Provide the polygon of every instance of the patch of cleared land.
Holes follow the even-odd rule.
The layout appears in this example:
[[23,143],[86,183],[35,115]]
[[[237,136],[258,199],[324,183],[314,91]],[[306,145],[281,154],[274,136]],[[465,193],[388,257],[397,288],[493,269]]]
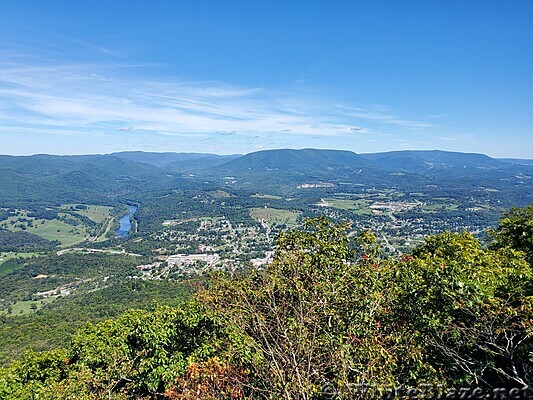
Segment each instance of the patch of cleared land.
[[[54,296],[53,297],[45,298],[38,300],[17,301],[9,307],[2,310],[0,310],[0,315],[11,315],[15,316],[33,313],[41,308],[46,304],[51,302],[55,300]],[[11,314],[9,311],[10,308]]]
[[114,207],[107,206],[93,205],[84,205],[87,209],[78,209],[74,208],[79,204],[68,204],[62,206],[63,209],[67,208],[74,212],[78,214],[86,217],[97,223],[97,224],[101,224],[95,236],[91,238],[92,241],[101,242],[107,240],[107,234],[113,226],[113,222],[115,218],[110,215]]
[[296,227],[298,218],[300,214],[300,211],[287,210],[283,210],[271,208],[251,208],[250,211],[250,216],[254,219],[259,221],[264,220],[267,224],[271,226],[276,225],[285,225],[288,227]]
[[225,191],[221,190],[213,190],[215,191],[210,191],[209,193],[212,197],[219,198],[224,198],[231,197],[233,196],[229,193]]
[[82,241],[86,238],[87,233],[83,225],[79,225],[75,227],[58,220],[46,220],[44,224],[38,223],[33,227],[28,228],[27,231],[35,234],[49,240],[57,240],[64,246],[68,246]]
[[252,195],[251,196],[252,198],[269,199],[275,200],[279,200],[283,199],[283,197],[274,195],[262,194],[258,194],[260,193]]
[[354,200],[331,198],[324,198],[319,205],[348,211],[352,212],[356,214],[372,214],[370,207],[369,209],[370,202],[366,200]]
[[115,219],[114,217],[110,217],[104,225],[102,229],[101,227],[97,234],[98,235],[95,241],[97,242],[101,242],[107,240],[107,236],[108,232],[112,229],[114,225],[113,223]]
[[[85,205],[89,208],[85,209],[78,209],[72,210],[77,213],[90,219],[97,223],[101,223],[107,220],[110,216],[111,211],[113,207],[106,206],[90,205]],[[77,206],[75,205],[66,205],[69,206]],[[67,206],[62,206],[65,207]]]
[[[63,246],[67,246],[81,242],[86,238],[87,233],[85,227],[80,221],[76,227],[55,219],[51,220],[41,219],[36,219],[27,215],[27,211],[19,211],[19,215],[10,217],[1,223],[0,222],[0,227],[6,229],[13,231],[26,231],[37,235],[48,240],[58,240]],[[20,222],[19,217],[31,221],[31,225],[27,222]],[[24,229],[20,226],[22,225],[26,228]]]
[[[71,210],[92,220],[93,221],[101,225],[98,230],[95,236],[91,238],[91,241],[101,242],[107,240],[107,234],[112,227],[113,227],[114,217],[111,216],[111,212],[113,209],[113,207],[106,206],[92,205],[84,205],[88,209],[77,209]],[[77,204],[69,204],[61,207],[64,208],[72,208],[78,206]]]
[[[62,221],[55,219],[51,220],[28,217],[28,212],[24,210],[18,210],[17,215],[13,215],[0,223],[0,228],[7,229],[13,231],[24,231],[35,234],[45,239],[53,241],[58,240],[62,246],[70,246],[81,242],[87,239],[89,234],[83,222],[78,219],[78,224],[74,226]],[[112,207],[95,205],[86,205],[87,209],[75,209],[76,204],[68,204],[61,206],[58,210],[58,215],[62,218],[64,217],[71,220],[76,218],[68,212],[60,212],[68,210],[88,218],[97,223],[102,225],[97,235],[97,241],[102,241],[106,239],[106,234],[112,227],[113,218],[111,216]]]
[[13,271],[18,267],[16,264],[8,262],[11,260],[17,258],[29,258],[35,256],[39,256],[41,253],[30,252],[26,253],[18,252],[0,252],[0,276],[4,275]]

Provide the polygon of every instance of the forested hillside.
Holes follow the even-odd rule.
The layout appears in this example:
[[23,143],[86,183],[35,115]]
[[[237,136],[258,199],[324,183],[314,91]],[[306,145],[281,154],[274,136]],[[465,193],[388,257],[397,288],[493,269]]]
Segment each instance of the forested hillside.
[[0,206],[19,206],[25,203],[48,203],[90,202],[97,204],[112,204],[125,198],[132,198],[155,191],[178,189],[202,189],[208,181],[213,186],[254,190],[259,186],[270,194],[297,194],[303,185],[308,184],[351,191],[360,186],[379,188],[394,187],[407,191],[414,191],[421,187],[432,185],[448,189],[458,188],[469,189],[475,186],[490,187],[509,196],[512,201],[517,192],[529,200],[533,195],[529,180],[533,173],[533,166],[524,162],[506,162],[483,155],[440,151],[402,151],[386,153],[358,154],[350,151],[311,149],[294,150],[290,149],[260,151],[244,155],[220,156],[214,154],[125,152],[103,155],[57,156],[47,155],[37,155],[24,157],[0,156]]
[[105,203],[109,204],[119,196],[125,196],[164,186],[172,186],[173,178],[161,170],[153,166],[109,155],[79,156],[63,156],[36,155],[25,157],[0,156],[0,184],[2,188],[0,195],[0,203],[4,206],[19,206],[26,203],[59,202],[67,203],[71,202],[90,201],[100,204]]
[[531,363],[533,324],[533,272],[531,263],[533,251],[533,209],[532,205],[524,209],[513,209],[506,213],[491,233],[491,243],[487,248],[466,232],[456,234],[447,232],[429,237],[413,251],[400,257],[384,257],[373,232],[365,231],[356,236],[347,236],[348,226],[335,224],[325,218],[309,219],[301,229],[281,233],[277,240],[274,262],[263,269],[253,269],[234,274],[214,273],[189,301],[175,307],[159,306],[151,310],[132,310],[117,318],[86,326],[78,331],[67,346],[42,353],[29,353],[0,371],[0,399],[43,399],[138,399],[142,398],[195,399],[280,398],[287,399],[354,398],[354,388],[371,388],[367,395],[386,394],[392,388],[418,388],[430,385],[444,395],[460,387],[478,388],[484,395],[496,388],[521,388],[531,384]]

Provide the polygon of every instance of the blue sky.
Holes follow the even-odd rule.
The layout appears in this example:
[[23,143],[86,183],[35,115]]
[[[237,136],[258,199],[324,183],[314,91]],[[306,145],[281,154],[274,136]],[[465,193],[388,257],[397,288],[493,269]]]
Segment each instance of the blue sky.
[[66,154],[105,153],[124,150],[208,152],[222,154],[243,153],[272,148],[332,148],[352,150],[359,153],[408,149],[437,149],[484,153],[492,156],[533,158],[533,1],[458,0],[391,1],[231,1],[40,1],[3,1],[0,17],[0,154]]

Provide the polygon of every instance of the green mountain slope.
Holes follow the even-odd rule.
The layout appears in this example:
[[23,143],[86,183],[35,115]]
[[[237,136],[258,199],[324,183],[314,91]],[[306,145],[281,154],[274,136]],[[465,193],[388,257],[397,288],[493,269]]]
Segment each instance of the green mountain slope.
[[175,182],[175,178],[163,171],[153,166],[108,155],[102,156],[70,156],[66,157],[42,155],[20,157],[0,156],[0,204],[7,205],[20,201],[27,202],[44,202],[48,201],[65,203],[72,202],[104,202],[108,199],[123,195],[127,195],[168,186]]

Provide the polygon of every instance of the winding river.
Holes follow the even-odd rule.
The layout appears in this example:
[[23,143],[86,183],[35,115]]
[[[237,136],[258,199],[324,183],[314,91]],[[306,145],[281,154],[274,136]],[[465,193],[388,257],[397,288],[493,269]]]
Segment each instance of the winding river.
[[132,226],[131,223],[131,219],[135,213],[138,208],[137,206],[133,205],[128,205],[129,211],[128,213],[123,216],[119,219],[120,227],[116,232],[116,235],[120,238],[125,238],[127,237]]

